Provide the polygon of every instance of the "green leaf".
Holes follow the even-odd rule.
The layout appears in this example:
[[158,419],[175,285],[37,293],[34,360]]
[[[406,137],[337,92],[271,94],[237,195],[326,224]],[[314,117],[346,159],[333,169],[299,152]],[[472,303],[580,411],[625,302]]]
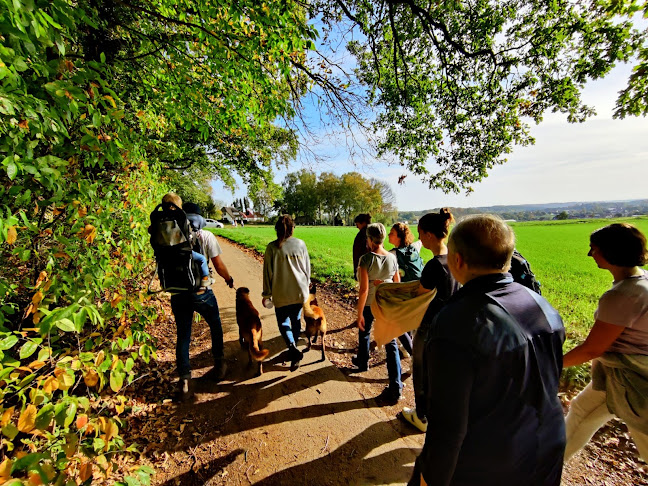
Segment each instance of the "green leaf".
[[19,354],[19,356],[21,360],[26,358],[32,355],[38,349],[38,345],[36,342],[29,340],[21,347]]
[[142,486],[140,481],[136,478],[129,476],[125,478],[125,481],[128,486]]
[[1,341],[0,342],[0,350],[7,350],[13,347],[18,341],[19,340],[17,336],[13,334],[8,336]]
[[9,423],[2,428],[2,433],[11,440],[13,440],[19,432],[18,428],[12,423]]
[[40,409],[36,416],[35,423],[35,427],[41,430],[45,430],[50,424],[54,415],[54,405],[50,403]]
[[123,364],[120,360],[110,374],[110,387],[114,392],[118,392],[122,387],[126,374]]
[[72,320],[65,318],[58,320],[55,324],[58,328],[65,332],[71,332],[75,331],[75,326]]
[[6,169],[7,175],[9,179],[13,181],[18,173],[18,169],[17,165],[13,162],[9,162]]

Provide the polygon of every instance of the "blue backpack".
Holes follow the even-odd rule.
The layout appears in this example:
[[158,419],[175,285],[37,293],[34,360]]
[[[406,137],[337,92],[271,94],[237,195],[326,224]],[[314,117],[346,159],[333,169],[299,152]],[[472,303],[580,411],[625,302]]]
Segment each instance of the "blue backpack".
[[419,253],[412,245],[395,249],[396,255],[402,282],[407,282],[416,280],[420,280],[420,279],[424,265]]

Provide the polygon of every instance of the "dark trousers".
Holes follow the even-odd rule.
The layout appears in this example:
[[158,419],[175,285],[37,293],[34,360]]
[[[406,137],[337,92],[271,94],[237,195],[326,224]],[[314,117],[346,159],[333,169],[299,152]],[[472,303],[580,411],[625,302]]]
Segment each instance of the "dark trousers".
[[[386,359],[389,381],[389,388],[400,390],[402,389],[400,357],[398,351],[398,345],[396,339],[394,339],[385,345],[386,351]],[[370,306],[364,306],[363,314],[365,321],[365,331],[359,330],[358,364],[367,366],[369,358],[370,342],[371,330],[374,319]]]
[[191,293],[181,293],[172,295],[171,300],[172,311],[175,317],[177,330],[176,359],[177,368],[180,378],[191,378],[191,371],[189,353],[191,338],[191,331],[194,312],[198,312],[206,321],[210,329],[212,345],[212,354],[215,362],[223,358],[223,336],[222,327],[217,300],[211,289],[207,289],[203,294]]
[[412,377],[414,392],[415,404],[417,415],[421,419],[426,418],[426,384],[425,379],[424,356],[425,343],[427,334],[427,327],[421,325],[415,332],[413,340],[412,369]]

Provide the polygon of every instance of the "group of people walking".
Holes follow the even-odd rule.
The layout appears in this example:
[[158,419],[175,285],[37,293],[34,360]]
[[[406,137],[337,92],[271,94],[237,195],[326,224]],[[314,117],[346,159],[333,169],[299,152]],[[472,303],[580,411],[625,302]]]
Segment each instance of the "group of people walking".
[[[454,219],[449,209],[424,215],[419,221],[417,243],[407,225],[398,222],[388,233],[381,223],[372,224],[369,214],[360,214],[355,221],[359,231],[353,245],[354,272],[360,286],[357,307],[358,351],[352,360],[354,373],[368,370],[373,314],[370,307],[379,284],[418,279],[417,295],[437,290],[413,336],[406,334],[399,339],[412,358],[415,408],[404,408],[400,416],[426,434],[425,444],[415,464],[411,485],[560,485],[563,462],[585,445],[598,428],[615,416],[625,421],[643,459],[648,460],[648,274],[640,268],[648,262],[645,236],[636,227],[624,223],[607,226],[591,234],[589,255],[615,278],[612,288],[600,298],[592,330],[584,343],[562,356],[565,331],[560,315],[542,296],[515,282],[508,270],[515,245],[515,233],[504,221],[492,215],[475,215],[464,218],[449,231]],[[310,260],[305,243],[293,236],[294,222],[289,215],[280,216],[275,226],[277,238],[266,247],[263,271],[263,305],[271,300],[293,370],[298,366],[304,354],[297,348],[303,303],[309,298]],[[172,304],[178,328],[177,362],[182,384],[191,375],[188,366],[188,337],[194,310],[209,318],[215,364],[212,376],[217,382],[225,373],[218,308],[211,289],[201,289],[197,295],[174,297]],[[562,367],[572,366],[593,360],[592,381],[573,401],[566,420],[557,394]],[[398,403],[402,393],[401,367],[397,338],[386,344],[388,385],[378,399],[386,403]],[[205,246],[211,250],[205,256],[217,265],[217,271],[231,287],[234,282],[220,258],[220,248],[209,240]],[[419,251],[424,246],[435,256],[423,266]],[[386,251],[383,245],[387,235],[394,249]]]

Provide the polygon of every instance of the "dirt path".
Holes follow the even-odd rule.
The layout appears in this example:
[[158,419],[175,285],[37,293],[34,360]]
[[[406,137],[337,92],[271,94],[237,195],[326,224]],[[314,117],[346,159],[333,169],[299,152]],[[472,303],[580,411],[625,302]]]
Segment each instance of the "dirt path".
[[[284,343],[278,331],[273,309],[261,307],[262,269],[258,256],[219,238],[224,253],[223,257],[237,285],[249,287],[255,305],[261,314],[264,328],[264,344],[271,352],[261,377],[253,377],[255,371],[247,366],[247,353],[239,348],[234,303],[234,292],[219,281],[213,287],[219,302],[224,331],[225,353],[229,366],[226,380],[215,386],[198,378],[210,369],[210,345],[208,328],[202,320],[194,325],[191,353],[197,400],[189,404],[173,405],[175,325],[167,305],[154,332],[158,339],[158,364],[140,384],[129,421],[129,438],[145,445],[144,457],[156,470],[155,485],[249,485],[359,485],[406,484],[424,436],[395,417],[402,406],[413,404],[408,358],[404,360],[405,399],[395,407],[379,407],[372,398],[378,395],[387,382],[384,351],[374,351],[368,372],[358,375],[349,374],[347,367],[357,341],[352,302],[341,297],[338,292],[318,289],[319,304],[326,312],[330,330],[327,339],[327,361],[320,362],[320,346],[315,346],[305,357],[300,368],[292,373],[283,361]],[[648,485],[646,474],[619,426],[615,424],[598,435],[594,444],[589,446],[566,467],[563,484]],[[302,349],[305,343],[303,337],[299,344]]]

